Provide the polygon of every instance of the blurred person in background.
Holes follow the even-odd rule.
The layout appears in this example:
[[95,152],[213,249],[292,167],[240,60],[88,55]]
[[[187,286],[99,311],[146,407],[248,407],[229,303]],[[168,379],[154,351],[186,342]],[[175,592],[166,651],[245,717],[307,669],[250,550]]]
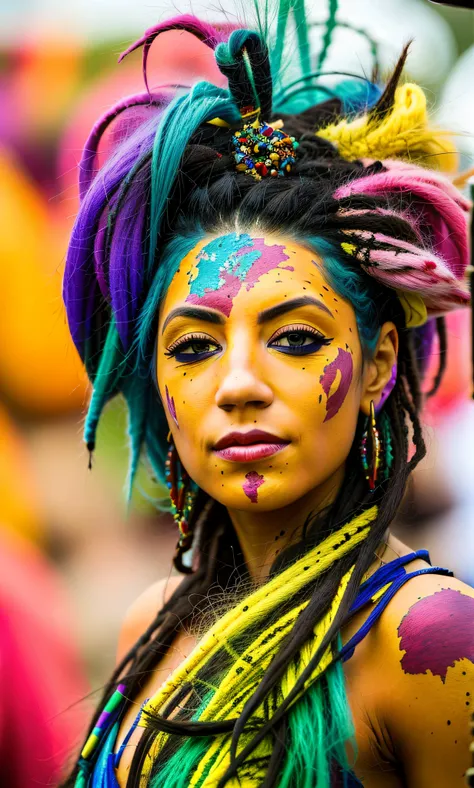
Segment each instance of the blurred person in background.
[[[72,786],[309,786],[461,786],[468,763],[468,719],[474,672],[474,591],[442,567],[432,566],[426,551],[414,552],[389,532],[411,473],[426,452],[420,421],[423,379],[434,341],[445,355],[444,313],[470,302],[464,275],[468,260],[468,202],[453,183],[458,158],[446,134],[429,126],[424,92],[414,83],[399,84],[408,46],[385,85],[375,65],[371,81],[345,80],[328,90],[317,83],[336,24],[337,3],[333,3],[314,75],[303,4],[294,8],[302,75],[287,85],[283,54],[289,5],[280,4],[276,40],[270,38],[265,16],[253,30],[232,26],[213,27],[195,17],[181,16],[150,29],[127,53],[144,46],[144,72],[150,45],[166,30],[187,30],[212,50],[227,87],[206,82],[176,88],[149,88],[120,102],[94,125],[80,165],[81,203],[68,251],[63,288],[70,330],[94,387],[84,428],[91,464],[102,410],[120,391],[128,404],[131,460],[127,485],[130,496],[142,456],[169,493],[171,510],[181,533],[173,564],[185,576],[152,585],[130,610],[121,633],[118,662],[93,721],[82,753],[65,785]],[[108,157],[97,167],[98,146],[108,126],[117,127]]]
[[85,728],[87,710],[81,701],[89,689],[79,655],[71,605],[67,599],[63,579],[44,554],[40,506],[27,450],[20,434],[14,427],[5,410],[0,408],[0,709],[0,785],[10,788],[56,785],[62,773],[66,754],[76,748]]

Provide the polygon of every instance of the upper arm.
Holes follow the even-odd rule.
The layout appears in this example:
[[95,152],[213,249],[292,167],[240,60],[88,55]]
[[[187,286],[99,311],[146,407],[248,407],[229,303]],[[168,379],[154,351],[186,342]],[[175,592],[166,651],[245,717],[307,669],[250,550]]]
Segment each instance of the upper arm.
[[469,720],[474,708],[474,590],[457,580],[433,575],[428,575],[408,583],[395,597],[382,624],[388,686],[384,698],[384,718],[409,788],[454,788],[464,786],[464,774],[469,765]]
[[131,605],[126,612],[119,634],[117,650],[117,662],[118,664],[150,625],[163,606],[169,599],[184,578],[172,576],[164,578],[149,586]]

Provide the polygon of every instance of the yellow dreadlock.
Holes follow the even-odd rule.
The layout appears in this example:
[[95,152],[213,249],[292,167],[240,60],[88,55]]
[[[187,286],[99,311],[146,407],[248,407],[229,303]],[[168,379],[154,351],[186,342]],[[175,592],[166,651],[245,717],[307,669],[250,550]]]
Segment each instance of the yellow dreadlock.
[[[239,716],[274,656],[308,602],[299,603],[268,627],[239,654],[231,646],[232,637],[243,629],[243,620],[249,628],[273,610],[277,613],[283,603],[290,599],[309,583],[328,570],[332,565],[365,539],[377,514],[377,506],[373,506],[333,533],[315,548],[283,572],[256,590],[217,621],[188,657],[173,673],[146,705],[139,724],[147,727],[147,712],[156,713],[165,707],[184,683],[191,683],[196,690],[211,694],[210,699],[195,719],[202,722],[229,720]],[[289,664],[279,684],[278,703],[284,700],[293,688],[302,671],[315,655],[334,618],[353,571],[353,565],[344,576],[328,611],[314,628],[314,637],[301,648],[298,671],[294,664]],[[190,786],[215,787],[230,765],[230,734],[217,736],[200,761],[190,781]],[[215,686],[200,678],[199,672],[221,648],[233,657],[231,667]],[[147,756],[142,773],[145,784],[153,764],[169,738],[169,734],[160,732]],[[294,701],[311,685],[333,660],[332,650],[329,646],[315,669]],[[257,748],[254,757],[263,759],[271,754],[272,741],[266,737]],[[246,777],[248,787],[261,785],[263,773],[257,768],[253,778]],[[251,731],[242,735],[239,741],[239,749],[243,748],[253,735]],[[238,677],[239,693],[236,699],[235,682]],[[236,779],[229,784],[237,787],[240,782]],[[262,709],[257,709],[255,716],[261,715]]]

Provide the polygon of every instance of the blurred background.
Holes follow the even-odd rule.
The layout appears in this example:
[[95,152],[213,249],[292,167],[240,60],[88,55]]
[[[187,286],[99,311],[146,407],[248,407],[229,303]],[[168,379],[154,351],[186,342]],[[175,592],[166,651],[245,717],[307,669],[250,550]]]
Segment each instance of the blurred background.
[[[0,611],[14,609],[26,621],[36,618],[41,635],[28,634],[28,649],[40,671],[39,641],[52,645],[69,680],[59,687],[48,713],[59,726],[70,720],[71,738],[80,737],[88,700],[63,710],[106,681],[114,662],[118,630],[127,606],[152,582],[169,573],[175,534],[168,517],[159,517],[147,497],[145,476],[141,476],[128,518],[123,493],[128,457],[125,409],[120,399],[110,404],[101,423],[92,471],[80,436],[89,389],[67,329],[61,298],[61,279],[68,236],[77,210],[76,168],[86,136],[95,119],[116,100],[143,87],[139,52],[117,65],[117,55],[149,26],[173,13],[191,11],[214,22],[224,17],[218,5],[112,0],[0,0]],[[397,534],[415,548],[427,546],[434,562],[450,567],[461,579],[474,584],[474,405],[472,398],[469,314],[458,313],[449,318],[449,362],[444,384],[424,414],[429,453],[417,473],[396,527]],[[405,75],[424,87],[435,122],[456,132],[460,172],[474,166],[474,12],[431,4],[425,0],[341,0],[339,18],[365,29],[379,43],[382,70],[390,69],[407,39],[414,38]],[[189,79],[217,77],[210,52],[202,44],[174,32],[164,35],[159,58],[152,54],[151,69],[155,85],[180,75]],[[350,30],[338,29],[325,68],[371,75],[369,41]],[[325,0],[311,0],[314,21],[324,21],[328,9]],[[239,12],[226,1],[227,19]]]

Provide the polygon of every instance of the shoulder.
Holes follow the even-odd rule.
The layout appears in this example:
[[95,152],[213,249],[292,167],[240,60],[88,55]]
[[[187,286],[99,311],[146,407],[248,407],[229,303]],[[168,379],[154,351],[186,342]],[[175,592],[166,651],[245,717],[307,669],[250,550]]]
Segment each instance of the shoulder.
[[150,586],[130,605],[125,614],[119,635],[117,651],[117,661],[119,662],[153,621],[157,614],[179,586],[184,578],[180,576],[172,576],[161,579]]
[[454,578],[431,574],[414,577],[401,588],[388,605],[379,623],[377,637],[380,648],[377,660],[384,676],[384,689],[381,713],[407,773],[416,785],[461,785],[462,776],[468,764],[469,742],[469,718],[474,708],[474,589]]
[[455,578],[432,574],[426,574],[412,578],[398,591],[388,605],[380,621],[380,628],[387,651],[386,657],[395,656],[404,674],[411,675],[429,674],[438,677],[445,684],[450,668],[455,669],[462,660],[474,661],[474,589]]

